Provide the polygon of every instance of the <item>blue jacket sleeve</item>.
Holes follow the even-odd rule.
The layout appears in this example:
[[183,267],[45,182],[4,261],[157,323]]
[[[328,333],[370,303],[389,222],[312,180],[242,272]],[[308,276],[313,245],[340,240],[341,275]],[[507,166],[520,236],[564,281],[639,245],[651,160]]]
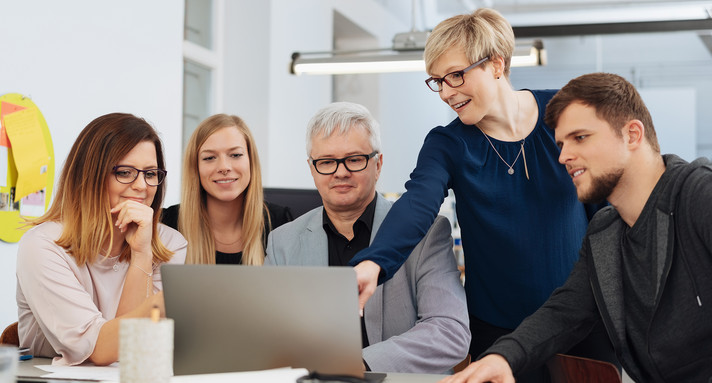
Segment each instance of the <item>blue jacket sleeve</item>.
[[417,165],[405,185],[406,191],[392,206],[371,245],[357,254],[351,261],[350,265],[355,265],[365,260],[371,260],[380,266],[382,271],[379,277],[379,284],[390,279],[405,261],[414,248],[425,235],[432,224],[448,191],[451,182],[452,156],[455,147],[452,136],[446,133],[448,128],[439,127],[432,130],[426,137],[418,156]]

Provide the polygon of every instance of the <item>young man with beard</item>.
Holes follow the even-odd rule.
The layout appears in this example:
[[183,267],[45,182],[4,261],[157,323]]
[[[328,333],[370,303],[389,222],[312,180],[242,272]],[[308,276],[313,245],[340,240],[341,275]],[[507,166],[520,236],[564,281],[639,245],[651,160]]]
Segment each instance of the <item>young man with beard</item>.
[[547,106],[546,123],[555,130],[556,140],[561,149],[559,161],[567,167],[582,202],[595,202],[605,199],[612,205],[596,213],[589,226],[580,253],[580,258],[564,286],[556,290],[544,305],[518,327],[512,334],[502,337],[475,362],[459,374],[446,378],[441,382],[514,382],[513,374],[535,367],[580,340],[596,322],[603,321],[623,368],[636,382],[712,382],[712,219],[712,163],[705,157],[689,163],[674,155],[661,155],[650,114],[635,88],[620,76],[603,73],[583,75],[571,81],[554,96]]

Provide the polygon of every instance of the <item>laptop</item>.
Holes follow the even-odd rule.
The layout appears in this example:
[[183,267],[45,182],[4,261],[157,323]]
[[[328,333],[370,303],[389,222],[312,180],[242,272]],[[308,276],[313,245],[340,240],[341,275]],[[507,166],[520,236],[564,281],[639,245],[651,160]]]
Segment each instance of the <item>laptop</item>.
[[[259,370],[283,367],[304,368],[320,374],[363,376],[361,333],[356,276],[351,267],[263,267],[228,265],[166,265],[161,266],[166,313],[166,317],[174,319],[174,375],[181,375]],[[369,373],[366,378],[370,381],[381,381],[386,375]]]

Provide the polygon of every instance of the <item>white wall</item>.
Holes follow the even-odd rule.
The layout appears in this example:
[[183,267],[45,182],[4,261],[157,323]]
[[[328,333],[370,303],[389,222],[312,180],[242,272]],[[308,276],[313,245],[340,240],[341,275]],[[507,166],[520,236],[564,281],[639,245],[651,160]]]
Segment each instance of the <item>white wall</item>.
[[384,155],[384,167],[378,187],[382,191],[404,191],[403,185],[414,166],[417,153],[427,132],[436,125],[449,122],[454,116],[438,97],[424,86],[425,73],[361,75],[354,81],[376,85],[365,90],[365,95],[357,92],[335,100],[332,94],[333,81],[330,76],[295,76],[288,73],[291,52],[327,51],[333,48],[333,12],[339,12],[373,35],[379,47],[389,47],[394,34],[410,30],[410,26],[393,16],[377,2],[370,0],[276,0],[256,2],[249,0],[228,1],[226,15],[230,35],[226,38],[226,78],[224,102],[226,112],[238,114],[245,119],[253,132],[259,148],[265,186],[275,187],[314,188],[306,160],[305,147],[305,131],[307,122],[318,109],[333,101],[359,101],[370,98],[371,103],[364,102],[381,124]]
[[[160,131],[165,146],[168,175],[168,201],[177,202],[179,197],[181,112],[182,108],[182,66],[183,2],[171,0],[129,0],[119,3],[88,0],[55,1],[51,0],[3,2],[0,29],[3,40],[0,63],[0,94],[19,93],[30,96],[43,114],[51,131],[55,153],[55,172],[57,177],[70,148],[80,130],[96,117],[111,112],[128,112],[145,118]],[[17,320],[15,264],[17,245],[0,242],[0,328]]]
[[[660,147],[662,153],[673,153],[688,161],[692,161],[697,158],[697,136],[695,119],[696,113],[696,93],[694,88],[646,88],[639,91],[651,115]],[[674,109],[668,107],[671,99],[675,100]]]
[[511,79],[515,88],[560,88],[572,78],[583,74],[600,71],[619,74],[635,85],[643,97],[651,113],[663,153],[670,152],[678,154],[689,160],[701,156],[712,157],[712,100],[712,53],[704,47],[696,32],[672,32],[668,33],[633,34],[556,38],[543,39],[549,58],[549,64],[543,67],[513,68]]

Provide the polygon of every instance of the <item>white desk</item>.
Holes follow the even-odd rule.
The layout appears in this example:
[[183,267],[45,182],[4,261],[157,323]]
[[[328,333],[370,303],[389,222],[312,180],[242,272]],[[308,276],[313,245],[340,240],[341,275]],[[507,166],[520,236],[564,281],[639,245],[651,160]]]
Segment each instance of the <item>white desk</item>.
[[[48,380],[40,377],[47,372],[34,367],[36,365],[45,365],[51,363],[51,359],[45,358],[34,358],[27,361],[20,361],[18,369],[18,381],[23,382],[55,382],[55,380]],[[383,383],[436,383],[446,375],[420,374],[392,373],[388,373],[386,378]],[[61,383],[86,383],[86,381],[81,382],[77,381],[62,380]]]

